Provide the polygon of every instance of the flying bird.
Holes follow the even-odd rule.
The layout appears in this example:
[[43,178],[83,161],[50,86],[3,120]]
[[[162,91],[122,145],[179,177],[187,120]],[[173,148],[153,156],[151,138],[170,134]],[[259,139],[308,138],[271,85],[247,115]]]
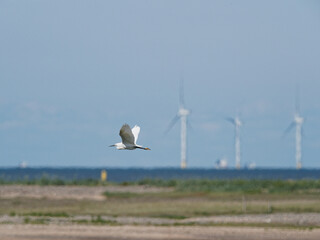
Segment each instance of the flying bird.
[[131,129],[129,125],[128,124],[124,124],[121,128],[119,134],[122,140],[122,142],[111,145],[108,147],[115,147],[119,150],[134,150],[137,148],[145,150],[150,150],[149,148],[141,146],[136,144],[140,131],[140,127],[136,125]]

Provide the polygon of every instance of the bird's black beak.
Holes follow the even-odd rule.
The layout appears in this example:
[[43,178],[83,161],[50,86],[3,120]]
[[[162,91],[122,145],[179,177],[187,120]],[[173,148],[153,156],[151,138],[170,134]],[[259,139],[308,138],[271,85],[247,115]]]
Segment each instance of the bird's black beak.
[[108,147],[114,147],[116,145],[111,145]]

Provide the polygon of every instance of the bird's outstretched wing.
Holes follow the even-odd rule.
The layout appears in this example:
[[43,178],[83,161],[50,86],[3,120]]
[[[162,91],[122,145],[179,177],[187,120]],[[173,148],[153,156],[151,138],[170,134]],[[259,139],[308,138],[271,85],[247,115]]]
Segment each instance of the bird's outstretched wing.
[[132,144],[133,146],[134,142],[134,136],[129,125],[128,124],[124,124],[121,128],[119,134],[122,139],[123,144]]
[[132,133],[134,137],[134,143],[136,144],[140,131],[140,127],[136,125],[132,128]]

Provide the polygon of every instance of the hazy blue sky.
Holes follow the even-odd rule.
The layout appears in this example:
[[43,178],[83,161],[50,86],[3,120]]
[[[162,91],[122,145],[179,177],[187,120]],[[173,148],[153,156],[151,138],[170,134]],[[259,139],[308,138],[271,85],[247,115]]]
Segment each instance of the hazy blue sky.
[[[283,132],[293,119],[296,84],[300,86],[301,115],[305,117],[302,160],[303,166],[320,168],[320,1],[226,1],[188,1],[184,0],[152,1],[102,1],[60,0],[53,1],[35,0],[25,1],[1,0],[0,8],[0,166],[16,166],[23,160],[30,166],[49,166],[178,167],[180,163],[180,127],[178,123],[165,137],[163,132],[178,110],[179,100],[178,94],[180,77],[184,78],[186,107],[192,110],[190,120],[192,127],[188,133],[188,164],[192,167],[212,167],[218,158],[226,157],[230,165],[234,167],[234,128],[223,119],[240,113],[244,124],[241,130],[242,163],[255,162],[258,167],[295,167],[295,153],[294,130],[282,139]],[[118,151],[106,146],[121,141],[118,132],[123,123],[141,125],[141,131],[138,142],[153,151]]]

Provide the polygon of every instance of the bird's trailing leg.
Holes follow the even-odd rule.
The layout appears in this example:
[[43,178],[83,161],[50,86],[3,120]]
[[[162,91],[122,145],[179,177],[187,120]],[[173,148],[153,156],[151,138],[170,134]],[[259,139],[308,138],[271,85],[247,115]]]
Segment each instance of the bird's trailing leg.
[[135,146],[135,148],[137,148],[145,150],[151,150],[151,149],[147,147]]

